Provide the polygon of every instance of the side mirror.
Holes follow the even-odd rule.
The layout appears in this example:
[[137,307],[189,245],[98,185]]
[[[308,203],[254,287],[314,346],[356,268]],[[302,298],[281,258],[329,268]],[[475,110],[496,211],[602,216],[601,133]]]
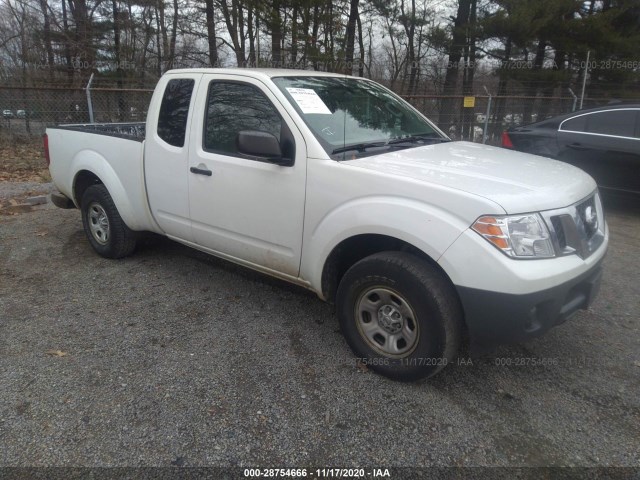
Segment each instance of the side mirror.
[[239,153],[257,158],[261,160],[283,166],[289,166],[293,165],[293,159],[283,158],[280,144],[277,139],[273,134],[263,131],[245,130],[238,133],[236,139],[236,146]]

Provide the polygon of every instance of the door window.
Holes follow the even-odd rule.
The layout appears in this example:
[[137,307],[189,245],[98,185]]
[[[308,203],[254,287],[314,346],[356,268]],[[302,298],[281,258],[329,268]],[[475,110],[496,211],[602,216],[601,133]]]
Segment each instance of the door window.
[[283,122],[278,112],[268,98],[257,88],[251,85],[234,82],[212,81],[209,87],[207,107],[205,114],[204,149],[213,152],[240,156],[237,150],[236,143],[237,134],[243,130],[252,130],[272,133],[280,142]]

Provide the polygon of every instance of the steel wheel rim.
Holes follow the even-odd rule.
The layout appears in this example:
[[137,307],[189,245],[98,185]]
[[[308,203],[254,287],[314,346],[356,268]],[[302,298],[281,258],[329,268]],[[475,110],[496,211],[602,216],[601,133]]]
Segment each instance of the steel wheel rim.
[[408,356],[414,351],[418,343],[419,335],[419,325],[414,310],[406,299],[396,291],[383,286],[376,286],[367,289],[359,296],[355,306],[356,324],[360,334],[367,344],[376,351],[388,357],[401,358]]
[[93,202],[88,206],[87,217],[88,225],[93,238],[101,245],[105,245],[108,243],[110,236],[110,226],[107,214],[103,207],[99,203]]

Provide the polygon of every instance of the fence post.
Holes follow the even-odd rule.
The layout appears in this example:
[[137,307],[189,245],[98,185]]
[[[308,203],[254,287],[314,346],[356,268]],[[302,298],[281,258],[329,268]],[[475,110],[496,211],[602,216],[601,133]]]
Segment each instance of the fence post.
[[89,117],[90,123],[94,123],[94,116],[91,95],[91,90],[90,92],[91,85],[94,75],[94,73],[92,73],[86,86],[85,91],[86,89],[87,104],[89,115]]
[[568,90],[572,96],[574,100],[573,101],[572,112],[575,112],[578,98],[570,87]]
[[580,102],[580,109],[581,111],[583,107],[583,103],[585,95],[586,84],[588,71],[589,70],[590,54],[590,50],[589,52],[588,50],[586,63],[584,73],[582,86],[582,90]]
[[486,145],[489,120],[489,119],[491,112],[492,101],[492,97],[486,86],[483,86],[484,89],[488,96],[487,108],[484,125],[483,134],[483,139],[482,143]]

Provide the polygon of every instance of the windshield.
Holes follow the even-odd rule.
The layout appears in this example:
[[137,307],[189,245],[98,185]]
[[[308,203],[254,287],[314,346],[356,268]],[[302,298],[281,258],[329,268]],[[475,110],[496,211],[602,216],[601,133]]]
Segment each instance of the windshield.
[[403,101],[387,90],[373,82],[351,77],[275,77],[273,81],[296,109],[328,154],[334,158],[345,159],[384,152],[390,149],[407,148],[449,140],[439,133],[433,126]]

